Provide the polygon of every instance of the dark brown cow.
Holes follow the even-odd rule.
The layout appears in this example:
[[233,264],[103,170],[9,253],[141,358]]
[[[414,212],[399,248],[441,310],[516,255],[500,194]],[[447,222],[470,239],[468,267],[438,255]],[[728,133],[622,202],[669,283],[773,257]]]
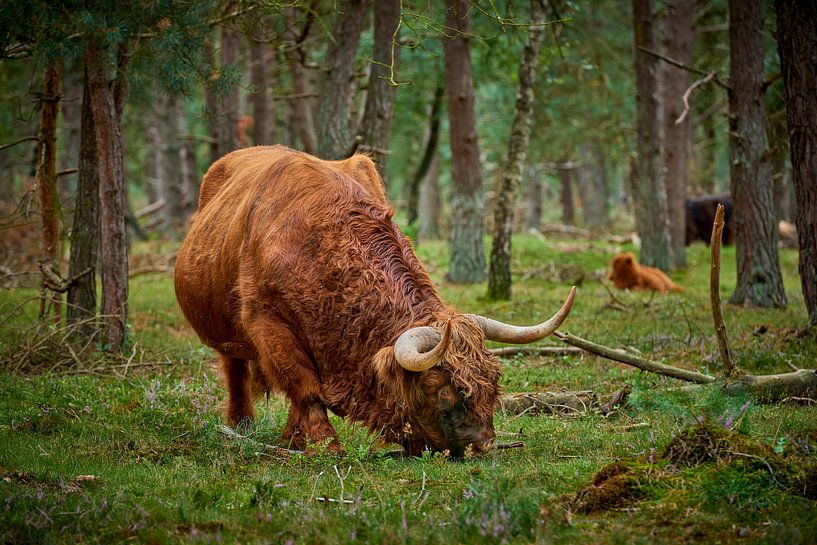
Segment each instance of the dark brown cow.
[[444,305],[406,238],[395,225],[372,160],[358,155],[344,161],[324,161],[280,146],[241,149],[214,163],[203,180],[197,217],[179,252],[175,273],[176,293],[180,307],[204,343],[216,349],[229,394],[227,416],[232,425],[253,418],[253,394],[271,390],[284,391],[291,404],[282,440],[299,448],[328,441],[330,450],[341,451],[336,432],[328,421],[326,409],[362,424],[415,455],[427,448],[460,456],[469,449],[479,453],[493,446],[493,414],[499,395],[500,362],[483,347],[485,338],[523,344],[551,334],[567,318],[575,290],[554,317],[541,325],[522,329],[479,316],[459,314]]

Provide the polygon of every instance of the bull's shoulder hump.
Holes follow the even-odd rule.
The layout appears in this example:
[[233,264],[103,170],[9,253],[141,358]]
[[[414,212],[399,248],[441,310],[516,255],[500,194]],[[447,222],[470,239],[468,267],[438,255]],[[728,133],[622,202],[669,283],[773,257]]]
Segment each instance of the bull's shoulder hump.
[[258,146],[237,150],[227,154],[213,163],[205,174],[200,189],[198,210],[201,211],[225,187],[239,180],[251,172],[257,172],[268,167],[277,161],[288,156],[302,155],[301,153],[279,145],[273,146]]

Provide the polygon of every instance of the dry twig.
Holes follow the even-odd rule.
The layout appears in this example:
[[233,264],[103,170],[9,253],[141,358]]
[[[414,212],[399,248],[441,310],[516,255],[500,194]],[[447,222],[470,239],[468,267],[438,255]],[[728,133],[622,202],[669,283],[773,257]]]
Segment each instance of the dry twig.
[[734,374],[735,367],[730,353],[720,299],[720,254],[722,235],[724,224],[724,204],[718,203],[713,228],[711,242],[711,265],[710,288],[710,299],[714,325],[722,360],[724,377],[728,379]]

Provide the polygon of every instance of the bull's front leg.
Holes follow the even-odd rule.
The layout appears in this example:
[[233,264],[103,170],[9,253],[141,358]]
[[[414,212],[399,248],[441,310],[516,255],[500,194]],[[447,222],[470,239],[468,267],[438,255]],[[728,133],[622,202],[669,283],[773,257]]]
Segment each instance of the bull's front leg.
[[289,416],[282,435],[282,443],[298,449],[306,449],[308,441],[315,445],[327,445],[328,450],[339,454],[343,453],[337,433],[329,421],[325,405],[320,400],[320,383],[314,364],[308,356],[300,347],[296,338],[284,324],[266,318],[254,319],[248,331],[259,353],[259,367],[269,383],[286,394],[290,402]]

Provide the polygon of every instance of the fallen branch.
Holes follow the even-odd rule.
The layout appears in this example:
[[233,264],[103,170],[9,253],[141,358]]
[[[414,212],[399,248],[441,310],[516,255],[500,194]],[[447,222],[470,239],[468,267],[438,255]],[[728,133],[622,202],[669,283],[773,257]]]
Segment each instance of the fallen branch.
[[495,444],[494,449],[500,450],[505,449],[522,448],[526,447],[525,446],[524,442],[520,441],[504,443],[499,443]]
[[644,359],[627,352],[612,349],[570,334],[557,331],[554,335],[567,344],[578,347],[602,357],[630,365],[646,371],[652,372],[678,379],[699,384],[707,384],[715,381],[714,377]]
[[506,347],[490,349],[489,352],[499,357],[507,357],[516,355],[533,356],[558,356],[579,355],[587,353],[580,348],[570,347],[560,347],[542,346],[538,347],[522,346],[517,347]]
[[579,391],[577,392],[553,392],[505,394],[500,399],[501,412],[506,415],[520,416],[525,414],[532,415],[546,414],[551,415],[584,414],[597,404],[597,395],[591,391]]
[[722,360],[724,377],[728,379],[734,374],[735,368],[730,352],[726,332],[720,297],[720,256],[722,233],[724,226],[724,205],[718,202],[710,244],[711,250],[710,301],[715,331]]

